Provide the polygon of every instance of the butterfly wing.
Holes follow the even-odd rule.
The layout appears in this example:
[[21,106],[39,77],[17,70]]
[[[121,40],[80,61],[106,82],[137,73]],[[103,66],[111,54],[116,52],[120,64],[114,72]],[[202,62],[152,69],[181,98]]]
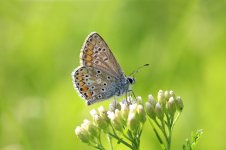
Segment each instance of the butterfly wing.
[[104,70],[99,69],[91,67],[83,66],[81,66],[74,70],[74,72],[72,72],[73,81],[75,89],[77,90],[82,97],[86,100],[88,105],[90,105],[96,102],[98,102],[107,99],[111,97],[119,92],[118,86],[116,85],[119,85],[117,78],[116,78],[110,74],[109,74]]
[[125,77],[125,76],[121,68],[117,62],[109,47],[108,46],[101,36],[97,33],[96,32],[92,32],[87,38],[84,43],[81,51],[80,58],[81,59],[80,64],[82,66],[92,67],[106,71],[106,73],[119,79]]

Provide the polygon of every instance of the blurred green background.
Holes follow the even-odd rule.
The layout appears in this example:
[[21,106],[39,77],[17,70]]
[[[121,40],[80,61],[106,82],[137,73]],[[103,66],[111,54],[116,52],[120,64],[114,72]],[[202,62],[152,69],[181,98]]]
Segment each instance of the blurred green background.
[[[226,120],[226,17],[226,1],[194,0],[189,1],[181,0],[161,1],[156,0],[148,1],[122,1],[118,0],[112,1],[57,1],[34,0],[6,1],[0,1],[0,150],[56,150],[91,149],[87,145],[79,141],[74,134],[74,128],[86,118],[90,119],[89,112],[92,108],[96,108],[101,105],[108,106],[109,101],[87,107],[74,89],[71,80],[71,71],[79,65],[79,53],[86,36],[93,31],[97,31],[107,42],[124,71],[128,74],[142,64],[148,63],[152,66],[144,69],[136,75],[137,82],[133,88],[136,94],[142,96],[145,101],[150,93],[156,95],[159,89],[171,89],[183,98],[185,108],[174,129],[172,149],[180,149],[185,139],[190,136],[192,130],[203,128],[204,132],[197,149],[210,149],[225,150]],[[141,149],[160,149],[158,142],[150,126],[146,124],[141,141]],[[118,145],[116,149],[126,149]]]

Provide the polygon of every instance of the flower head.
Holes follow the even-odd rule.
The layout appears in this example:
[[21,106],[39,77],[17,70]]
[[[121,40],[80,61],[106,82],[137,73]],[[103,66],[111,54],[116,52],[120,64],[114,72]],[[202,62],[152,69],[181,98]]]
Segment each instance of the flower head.
[[183,103],[183,102],[180,96],[179,95],[176,99],[176,107],[179,112],[181,112],[182,111],[184,106]]
[[130,112],[128,117],[127,124],[130,130],[134,132],[136,132],[140,124],[139,119],[136,113],[134,112]]
[[158,94],[157,98],[158,96],[158,102],[164,106],[166,103],[166,101],[164,91],[160,90],[159,90]]
[[88,130],[86,130],[83,128],[79,126],[77,126],[75,130],[75,133],[77,136],[82,142],[89,143],[89,135],[87,131]]
[[137,112],[140,122],[143,123],[146,121],[146,114],[142,105],[139,104],[137,107]]
[[176,106],[174,97],[170,97],[168,102],[166,104],[166,108],[171,116],[173,116],[176,111]]
[[147,115],[153,119],[155,119],[156,116],[155,111],[155,105],[157,104],[152,104],[151,102],[147,101],[146,104],[146,109]]
[[164,115],[163,109],[160,103],[158,102],[155,107],[155,111],[158,118],[161,120],[163,119]]
[[87,132],[88,130],[88,133],[92,136],[93,136],[97,135],[98,131],[96,127],[95,125],[94,127],[94,124],[88,120],[86,118],[83,123],[82,122],[81,127],[85,129]]

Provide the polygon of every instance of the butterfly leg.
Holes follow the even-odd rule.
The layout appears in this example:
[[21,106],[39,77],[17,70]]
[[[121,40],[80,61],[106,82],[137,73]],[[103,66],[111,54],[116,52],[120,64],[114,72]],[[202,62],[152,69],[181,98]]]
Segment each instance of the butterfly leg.
[[117,106],[117,98],[118,97],[114,96],[114,103],[115,109]]
[[[137,99],[136,96],[133,90],[129,90],[128,93],[132,93],[131,94],[134,98],[136,103]],[[131,101],[130,103],[132,103]]]
[[125,93],[126,99],[125,101],[128,106],[129,106],[130,103],[128,99],[128,92]]

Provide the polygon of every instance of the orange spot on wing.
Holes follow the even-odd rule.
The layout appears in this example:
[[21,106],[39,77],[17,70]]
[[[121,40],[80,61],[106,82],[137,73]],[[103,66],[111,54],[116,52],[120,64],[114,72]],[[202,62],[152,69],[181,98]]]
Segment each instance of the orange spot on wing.
[[88,49],[87,51],[87,55],[92,55],[93,54],[92,50]]
[[91,92],[87,92],[87,97],[89,98],[93,97],[92,96]]
[[79,83],[80,88],[81,87],[85,84],[85,83],[81,81]]
[[85,58],[83,58],[87,61],[92,61],[92,57],[89,55],[85,55]]
[[83,78],[82,76],[78,76],[77,75],[76,80],[80,81],[84,79]]
[[87,43],[87,48],[89,49],[93,49],[94,45],[95,44]]
[[88,89],[88,87],[84,85],[80,88],[82,88],[82,92],[86,93]]
[[92,66],[92,63],[91,62],[87,62],[86,64],[85,62],[86,66]]

